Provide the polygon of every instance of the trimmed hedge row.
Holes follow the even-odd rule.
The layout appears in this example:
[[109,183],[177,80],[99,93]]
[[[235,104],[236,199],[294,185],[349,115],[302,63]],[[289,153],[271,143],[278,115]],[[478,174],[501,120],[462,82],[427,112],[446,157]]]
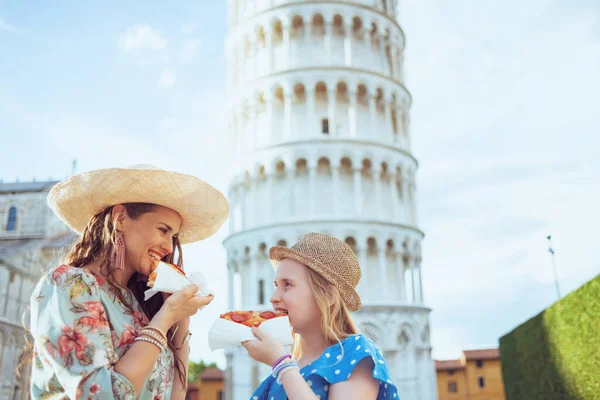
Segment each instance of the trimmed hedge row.
[[504,384],[507,400],[600,400],[600,274],[593,279],[537,315],[500,338],[500,349]]

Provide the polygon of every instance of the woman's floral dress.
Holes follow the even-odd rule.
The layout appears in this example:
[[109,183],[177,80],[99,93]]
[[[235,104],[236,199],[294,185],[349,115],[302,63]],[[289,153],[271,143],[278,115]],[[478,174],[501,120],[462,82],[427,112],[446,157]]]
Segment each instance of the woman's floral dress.
[[[31,382],[31,399],[151,399],[169,399],[173,384],[174,370],[174,355],[168,348],[162,352],[140,393],[135,393],[133,386],[127,378],[114,370],[113,366],[134,342],[140,331],[149,321],[130,291],[113,287],[87,269],[63,265],[55,268],[42,278],[35,288],[31,298],[31,330],[34,340],[34,355]],[[116,294],[115,290],[120,290],[125,299],[133,306],[133,311],[122,304]]]

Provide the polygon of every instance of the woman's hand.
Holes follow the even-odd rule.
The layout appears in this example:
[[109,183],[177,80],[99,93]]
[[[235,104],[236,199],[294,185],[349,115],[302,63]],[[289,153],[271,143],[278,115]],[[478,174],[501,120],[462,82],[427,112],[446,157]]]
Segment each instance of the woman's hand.
[[284,348],[275,337],[266,332],[263,331],[256,327],[252,327],[252,332],[257,338],[259,340],[250,340],[241,343],[246,349],[252,358],[269,366],[272,366],[279,358],[287,353]]
[[166,324],[166,330],[174,324],[197,313],[200,307],[206,306],[213,300],[214,295],[204,296],[195,296],[199,289],[197,285],[192,284],[179,291],[174,293],[166,298],[163,305],[155,317],[156,319],[158,317],[162,323]]

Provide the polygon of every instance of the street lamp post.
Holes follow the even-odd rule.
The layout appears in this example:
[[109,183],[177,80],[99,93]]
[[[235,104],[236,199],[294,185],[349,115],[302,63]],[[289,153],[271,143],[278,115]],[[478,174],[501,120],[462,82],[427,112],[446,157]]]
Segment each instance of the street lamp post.
[[559,287],[558,279],[555,261],[555,252],[552,246],[551,238],[550,234],[547,238],[549,243],[549,247],[548,250],[551,255],[555,284],[558,299],[559,301],[561,297]]

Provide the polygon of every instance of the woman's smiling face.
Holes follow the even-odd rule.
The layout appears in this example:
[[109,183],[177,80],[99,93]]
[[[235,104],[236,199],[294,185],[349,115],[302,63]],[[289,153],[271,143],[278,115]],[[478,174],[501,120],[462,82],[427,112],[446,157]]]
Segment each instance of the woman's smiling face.
[[148,276],[157,262],[174,251],[173,242],[179,231],[182,220],[178,213],[171,209],[157,205],[153,211],[141,214],[136,218],[129,217],[123,206],[115,206],[115,211],[118,215],[117,227],[123,234],[126,252],[125,261],[126,266],[143,275]]

